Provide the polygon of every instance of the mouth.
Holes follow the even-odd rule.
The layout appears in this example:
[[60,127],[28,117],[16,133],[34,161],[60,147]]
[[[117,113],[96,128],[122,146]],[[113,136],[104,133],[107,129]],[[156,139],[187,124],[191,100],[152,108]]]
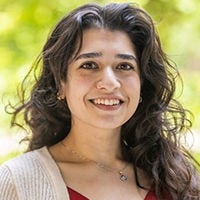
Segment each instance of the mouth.
[[98,99],[94,99],[90,100],[93,104],[98,105],[111,106],[115,106],[120,105],[124,102],[122,100],[118,99],[111,99],[97,98]]

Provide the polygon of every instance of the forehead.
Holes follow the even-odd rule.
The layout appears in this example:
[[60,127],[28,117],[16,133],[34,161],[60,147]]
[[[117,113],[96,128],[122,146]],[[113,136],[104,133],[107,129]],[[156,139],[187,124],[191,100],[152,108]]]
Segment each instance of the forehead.
[[107,29],[99,28],[93,28],[83,31],[82,40],[82,44],[80,48],[80,52],[90,51],[94,51],[101,52],[101,50],[108,51],[114,51],[117,53],[134,53],[135,51],[135,47],[128,35],[128,34],[122,31],[117,31],[119,30],[112,31]]

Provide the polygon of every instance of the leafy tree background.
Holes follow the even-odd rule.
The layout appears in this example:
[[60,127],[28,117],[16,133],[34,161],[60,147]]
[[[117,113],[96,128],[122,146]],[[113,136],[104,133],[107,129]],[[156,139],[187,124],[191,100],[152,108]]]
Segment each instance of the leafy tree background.
[[[0,163],[22,152],[18,143],[24,136],[18,129],[10,129],[10,116],[4,112],[4,107],[9,99],[12,103],[16,102],[16,89],[40,52],[50,31],[58,20],[62,18],[67,12],[80,5],[86,3],[90,3],[95,1],[75,0],[0,0],[0,90],[1,99],[0,106]],[[179,95],[182,91],[182,96],[177,96],[184,106],[192,111],[195,115],[193,130],[195,134],[195,141],[200,140],[200,111],[200,55],[200,25],[199,20],[200,0],[173,0],[169,1],[163,0],[136,0],[128,2],[135,3],[150,13],[154,20],[161,38],[162,44],[170,58],[176,62],[182,75],[184,83],[184,90],[177,89]],[[200,160],[200,144],[197,142],[192,150],[196,158]],[[103,4],[113,1],[105,0],[96,0],[95,2]],[[114,2],[126,2],[117,0]],[[189,144],[192,144],[189,136]]]

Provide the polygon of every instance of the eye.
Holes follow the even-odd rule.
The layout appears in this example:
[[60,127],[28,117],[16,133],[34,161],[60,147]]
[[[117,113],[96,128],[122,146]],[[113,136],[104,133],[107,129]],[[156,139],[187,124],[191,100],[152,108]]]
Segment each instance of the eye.
[[122,63],[118,65],[117,68],[117,69],[122,70],[127,70],[125,71],[133,70],[136,68],[131,64],[127,63]]
[[92,62],[87,62],[83,64],[80,66],[80,68],[92,70],[93,69],[97,69],[98,67],[96,63]]

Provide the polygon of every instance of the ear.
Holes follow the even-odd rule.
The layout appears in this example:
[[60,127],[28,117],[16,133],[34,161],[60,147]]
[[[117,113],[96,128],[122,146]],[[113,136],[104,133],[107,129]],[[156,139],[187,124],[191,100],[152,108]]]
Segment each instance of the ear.
[[65,99],[66,95],[65,93],[66,89],[65,91],[66,85],[67,84],[63,81],[61,81],[60,87],[58,93],[57,94],[57,98],[60,100]]
[[60,90],[61,94],[65,95],[66,87],[66,82],[65,81],[61,81]]

